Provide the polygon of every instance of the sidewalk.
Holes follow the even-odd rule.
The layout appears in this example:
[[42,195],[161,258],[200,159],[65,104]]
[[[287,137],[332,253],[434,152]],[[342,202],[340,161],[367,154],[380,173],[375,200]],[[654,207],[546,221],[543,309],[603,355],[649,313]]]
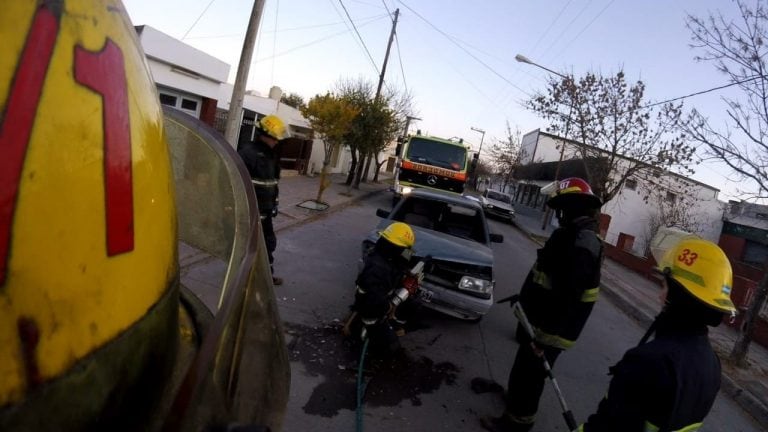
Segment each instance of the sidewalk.
[[360,183],[359,189],[350,188],[344,184],[346,174],[331,174],[329,186],[323,193],[322,201],[330,205],[328,209],[321,211],[302,208],[296,205],[308,200],[314,200],[317,196],[320,180],[320,176],[310,177],[284,171],[280,183],[280,196],[279,215],[274,220],[274,229],[278,232],[292,226],[344,208],[358,200],[362,199],[379,192],[385,191],[390,187],[392,178],[391,174],[380,174],[378,182]]
[[[730,365],[726,360],[738,336],[737,330],[725,325],[710,329],[710,339],[715,350],[723,361],[723,380],[721,390],[740,405],[743,409],[751,414],[762,426],[768,430],[768,349],[753,342],[750,346],[749,357],[750,368],[746,370],[738,369]],[[618,307],[645,327],[649,326],[660,309],[658,295],[660,288],[656,283],[607,258],[602,267],[601,293]],[[553,230],[553,226],[542,229],[543,211],[515,203],[516,214],[515,225],[536,241],[542,244]]]

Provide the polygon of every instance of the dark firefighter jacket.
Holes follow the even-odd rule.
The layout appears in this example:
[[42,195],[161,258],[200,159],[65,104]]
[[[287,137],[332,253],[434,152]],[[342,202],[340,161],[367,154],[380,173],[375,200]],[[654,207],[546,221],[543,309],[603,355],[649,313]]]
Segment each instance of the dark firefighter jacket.
[[396,263],[394,259],[389,259],[375,249],[365,258],[364,266],[356,281],[357,288],[355,298],[354,308],[364,320],[371,320],[383,318],[388,313],[392,294],[400,285],[406,270]]
[[245,164],[249,172],[256,195],[260,214],[270,214],[273,209],[277,207],[279,191],[278,186],[278,181],[280,177],[279,156],[274,150],[257,138],[255,142],[249,142],[242,144],[238,152]]
[[667,432],[671,431],[690,432],[698,430],[713,404],[720,386],[721,369],[719,360],[711,347],[705,327],[694,330],[660,326],[653,341],[627,351],[621,361],[611,369],[612,378],[607,395],[600,403],[598,409],[579,430],[586,432],[612,432],[617,431],[636,432]]
[[[520,301],[536,333],[536,343],[562,349],[568,349],[574,344],[587,321],[598,295],[603,248],[602,243],[597,234],[597,222],[592,218],[582,217],[565,226],[555,230],[545,244],[537,253],[537,258],[522,287]],[[523,330],[518,326],[518,338],[526,339]]]

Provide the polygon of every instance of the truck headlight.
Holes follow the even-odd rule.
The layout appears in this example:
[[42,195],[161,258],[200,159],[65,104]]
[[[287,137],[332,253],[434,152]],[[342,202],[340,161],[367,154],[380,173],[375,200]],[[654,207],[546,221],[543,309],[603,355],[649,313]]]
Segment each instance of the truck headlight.
[[462,290],[470,291],[479,293],[488,294],[490,293],[493,285],[491,281],[484,279],[468,276],[463,276],[459,283],[458,288]]

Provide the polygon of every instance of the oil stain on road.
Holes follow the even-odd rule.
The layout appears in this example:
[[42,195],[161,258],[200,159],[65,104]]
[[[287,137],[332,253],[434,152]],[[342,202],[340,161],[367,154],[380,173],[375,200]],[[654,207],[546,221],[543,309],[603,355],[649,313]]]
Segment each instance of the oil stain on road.
[[[289,347],[290,360],[301,362],[310,375],[323,377],[324,381],[315,387],[303,409],[306,414],[333,417],[342,409],[356,410],[357,373],[362,343],[344,338],[341,334],[341,326],[337,323],[315,327],[286,323],[286,332],[293,337]],[[375,407],[396,406],[404,401],[409,401],[414,406],[421,406],[421,395],[434,392],[444,384],[454,386],[459,369],[454,364],[447,362],[436,362],[424,356],[417,359],[405,352],[385,361],[368,356],[364,361],[364,402],[366,406]]]

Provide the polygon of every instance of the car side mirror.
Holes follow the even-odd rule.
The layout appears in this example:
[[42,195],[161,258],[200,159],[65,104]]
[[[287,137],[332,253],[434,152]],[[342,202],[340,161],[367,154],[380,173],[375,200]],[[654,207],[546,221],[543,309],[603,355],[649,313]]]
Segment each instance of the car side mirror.
[[493,243],[503,243],[504,239],[503,235],[491,233],[490,236],[490,241]]
[[377,209],[376,214],[378,217],[383,218],[388,218],[391,212],[383,209]]

